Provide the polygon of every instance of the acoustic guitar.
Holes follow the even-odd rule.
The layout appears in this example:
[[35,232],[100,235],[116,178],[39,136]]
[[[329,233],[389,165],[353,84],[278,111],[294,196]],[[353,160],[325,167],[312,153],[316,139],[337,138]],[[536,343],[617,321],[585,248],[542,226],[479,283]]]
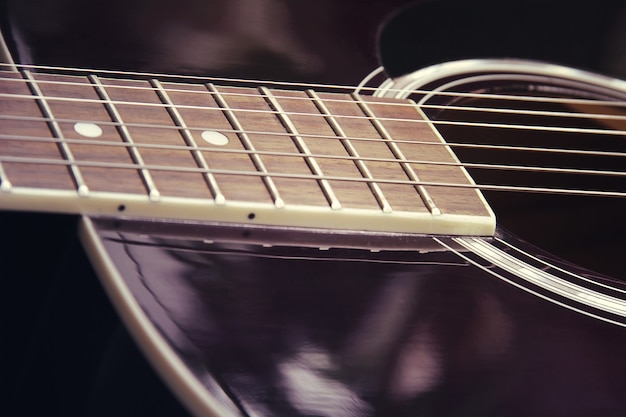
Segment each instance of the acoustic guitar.
[[[622,267],[607,266],[600,273],[547,253],[500,227],[499,210],[519,215],[563,212],[575,219],[570,229],[583,230],[588,219],[600,219],[608,227],[623,228],[626,191],[624,145],[626,81],[554,64],[518,59],[467,59],[442,63],[389,79],[378,69],[357,86],[296,83],[17,64],[7,58],[0,71],[0,208],[7,212],[61,213],[78,217],[80,241],[125,326],[166,385],[191,414],[213,416],[624,415],[626,292]],[[595,242],[576,242],[588,251]],[[549,230],[539,219],[534,228]]]

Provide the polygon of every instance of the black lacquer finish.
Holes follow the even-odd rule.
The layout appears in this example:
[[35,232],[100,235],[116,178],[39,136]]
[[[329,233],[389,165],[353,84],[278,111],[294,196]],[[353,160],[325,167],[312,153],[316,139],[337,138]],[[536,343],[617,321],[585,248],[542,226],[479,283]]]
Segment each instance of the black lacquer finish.
[[202,231],[188,225],[178,229],[147,223],[98,221],[98,230],[107,249],[146,314],[207,390],[241,415],[335,416],[556,415],[624,415],[623,387],[626,382],[626,361],[621,348],[626,341],[624,328],[582,315],[514,287],[465,262],[455,254],[425,240],[414,248],[377,251],[356,248],[320,249],[313,246],[264,245],[261,231],[206,226]]

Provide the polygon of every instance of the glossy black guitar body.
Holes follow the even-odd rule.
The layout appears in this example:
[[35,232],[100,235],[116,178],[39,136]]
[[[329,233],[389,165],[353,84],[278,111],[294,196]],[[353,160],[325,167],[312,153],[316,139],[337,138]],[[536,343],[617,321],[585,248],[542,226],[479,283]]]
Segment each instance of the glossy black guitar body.
[[[623,388],[626,384],[625,319],[621,309],[626,284],[558,259],[501,230],[492,238],[478,242],[448,237],[387,236],[384,246],[372,235],[332,236],[233,225],[147,222],[132,220],[94,219],[94,227],[132,293],[163,339],[214,398],[214,407],[232,415],[387,416],[561,415],[566,416],[626,416]],[[5,415],[173,415],[199,410],[176,386],[165,386],[144,359],[112,308],[76,238],[75,217],[2,212],[3,240],[3,300],[10,318],[6,351],[6,392],[11,393]],[[539,197],[486,192],[501,224],[559,256],[623,280],[623,267],[615,260],[624,246],[623,199]],[[416,56],[397,59],[407,52],[387,38],[396,30],[406,42],[403,22],[383,32],[383,41],[395,45],[382,54],[393,76],[415,69]],[[441,130],[449,142],[461,142],[471,136],[490,143],[486,132],[442,126]],[[490,162],[490,155],[455,149],[464,161]],[[487,256],[495,252],[498,261],[510,255],[522,272],[515,273]],[[432,111],[433,120],[459,120],[458,111]],[[561,293],[542,285],[545,278],[573,286]],[[434,3],[398,16],[410,20],[435,7]],[[611,158],[592,163],[594,169],[622,166]],[[625,145],[604,143],[603,149],[622,153]],[[186,402],[185,408],[168,392],[171,388]],[[609,1],[605,10],[618,10],[623,4]],[[586,228],[570,227],[584,220],[593,222]],[[477,55],[461,50],[453,59]],[[588,67],[589,61],[567,62],[562,63]],[[511,154],[516,161],[528,164],[523,155]],[[542,185],[544,178],[520,180]],[[396,248],[379,251],[391,240]],[[510,145],[527,138],[511,137]],[[585,13],[571,13],[582,21]],[[623,181],[611,186],[623,190]],[[553,230],[557,219],[563,228]],[[594,121],[584,126],[599,128]],[[484,171],[471,171],[478,178]]]
[[[616,348],[626,341],[624,328],[584,314],[598,315],[623,323],[622,318],[558,296],[464,250],[455,240],[403,237],[410,250],[323,249],[303,244],[264,244],[281,241],[273,231],[248,228],[102,221],[96,223],[101,237],[135,298],[170,346],[216,400],[217,408],[234,415],[427,416],[486,415],[622,415],[626,410],[620,391],[626,379],[626,361]],[[619,297],[626,286],[555,260],[510,236],[500,234],[490,244],[514,256],[520,256],[508,243],[539,258],[526,261],[567,280],[568,275],[553,268],[561,267],[610,288],[601,292]],[[453,250],[442,250],[441,244],[450,246]],[[288,239],[297,239],[296,231]]]

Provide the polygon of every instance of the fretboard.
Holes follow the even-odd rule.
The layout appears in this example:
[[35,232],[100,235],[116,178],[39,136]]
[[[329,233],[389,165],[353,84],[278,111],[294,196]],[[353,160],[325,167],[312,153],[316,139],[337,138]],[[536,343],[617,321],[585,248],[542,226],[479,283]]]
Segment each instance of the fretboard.
[[473,235],[492,235],[495,225],[493,214],[454,154],[416,105],[409,100],[384,99],[342,92],[295,91],[281,88],[219,86],[212,83],[180,83],[152,80],[124,80],[91,75],[60,75],[6,71],[0,73],[0,208],[154,218],[373,231]]

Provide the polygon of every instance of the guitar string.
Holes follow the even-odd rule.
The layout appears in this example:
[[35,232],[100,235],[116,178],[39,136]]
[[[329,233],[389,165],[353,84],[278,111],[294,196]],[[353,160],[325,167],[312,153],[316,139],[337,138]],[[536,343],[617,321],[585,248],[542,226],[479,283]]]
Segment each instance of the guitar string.
[[[625,171],[596,170],[577,168],[563,168],[532,166],[477,163],[451,162],[413,159],[408,158],[401,160],[391,158],[369,157],[358,157],[346,155],[322,154],[311,153],[307,156],[318,159],[342,160],[355,162],[359,161],[381,163],[406,163],[424,165],[461,167],[468,168],[513,171],[538,172],[566,174],[609,176],[621,177],[626,175]],[[167,145],[151,143],[136,143],[132,144],[121,142],[114,142],[83,139],[65,139],[64,143],[75,145],[89,145],[116,148],[142,148],[156,150],[181,151],[196,151],[210,152],[218,154],[230,154],[272,156],[290,158],[302,158],[302,153],[290,152],[266,151],[223,148],[213,148],[198,146],[191,147],[187,145]],[[0,140],[14,140],[27,142],[58,143],[58,139],[44,137],[8,135],[0,134]]]
[[195,167],[168,166],[160,165],[128,163],[119,163],[77,160],[72,162],[56,159],[1,156],[0,162],[9,163],[66,166],[73,165],[81,167],[102,168],[110,169],[145,170],[185,173],[243,176],[244,177],[267,177],[318,181],[322,180],[355,183],[374,183],[396,185],[442,187],[448,188],[477,189],[485,191],[501,191],[567,195],[626,198],[626,192],[582,189],[558,188],[526,186],[483,184],[457,183],[430,181],[420,181],[379,178],[372,179],[360,177],[350,177],[331,175],[295,174],[291,173],[248,171],[220,169],[206,169]]
[[[553,169],[549,168],[537,167],[530,168],[526,167],[504,166],[501,167],[491,164],[476,165],[470,164],[439,163],[431,161],[424,161],[425,164],[462,166],[491,169],[502,169],[530,171],[541,172],[567,173],[572,174],[592,174],[601,175],[624,176],[624,173],[607,171],[603,172],[594,170],[587,171],[575,169],[568,170],[559,168]],[[112,163],[96,163],[98,166],[111,168],[120,167],[131,169],[148,169],[174,171],[181,170],[186,172],[190,171],[184,167],[167,167],[136,165],[119,165]],[[67,161],[52,160],[43,158],[21,158],[3,157],[0,161],[39,164],[63,164],[68,165]],[[319,158],[336,159],[351,159],[348,157],[335,157],[327,155],[319,155]],[[510,191],[530,191],[534,188],[521,188],[520,187],[510,188]],[[104,142],[99,145],[120,146],[129,146],[124,144],[116,143]],[[429,182],[423,184],[430,185],[435,185],[450,186],[450,183],[439,183]],[[592,195],[619,196],[614,193],[592,193]],[[574,187],[568,189],[552,190],[559,193],[563,193],[566,191],[575,191]],[[81,165],[94,163],[91,161],[87,161],[77,160],[76,164]],[[259,154],[280,155],[279,153],[273,152],[261,152],[255,151]],[[353,179],[346,178],[332,177],[337,180],[353,181]],[[476,188],[489,189],[489,185],[480,185]],[[372,182],[389,182],[386,180],[372,179]],[[535,188],[539,192],[548,192],[548,189]],[[288,156],[302,157],[300,154],[285,154]],[[230,174],[238,175],[240,171],[229,171]],[[395,181],[395,183],[402,184],[407,184],[407,181]],[[214,171],[208,170],[200,171],[202,173],[211,173]],[[72,142],[80,143],[82,140],[72,140]],[[162,146],[156,145],[152,145],[152,147],[163,148]],[[506,190],[506,187],[499,187],[498,190]],[[247,153],[242,151],[232,152],[233,153]],[[255,173],[250,175],[262,175],[262,173]],[[419,182],[413,182],[414,185],[419,185]],[[279,174],[267,173],[270,175],[281,175]],[[396,159],[389,161],[397,163]],[[422,161],[416,161],[414,163],[421,163]],[[310,177],[313,179],[318,179],[318,177]],[[222,152],[228,152],[225,150],[219,150]],[[584,192],[581,194],[585,195],[588,193]],[[224,170],[219,173],[226,173]],[[146,147],[150,145],[140,145]],[[377,161],[373,157],[372,160]]]
[[[527,146],[502,145],[456,142],[442,142],[394,139],[394,143],[400,144],[421,145],[440,147],[448,146],[488,150],[517,151],[525,151],[543,153],[556,153],[564,155],[580,155],[610,157],[625,157],[626,153],[622,152],[578,149],[556,148]],[[53,121],[70,124],[81,122],[88,122],[104,126],[119,127],[119,123],[108,121],[78,119],[50,118],[35,116],[10,116],[0,115],[0,120],[47,122]],[[285,137],[291,137],[290,133],[247,130],[227,129],[217,129],[216,131],[235,134],[244,133],[262,136]],[[159,130],[180,131],[180,127],[172,125],[159,125],[143,123],[126,123],[122,126],[136,128],[147,128]],[[317,134],[301,134],[305,138],[328,140],[337,140],[336,136]],[[381,138],[349,136],[347,138],[354,141],[381,143]],[[111,143],[96,140],[78,139],[76,143],[90,143],[96,145]],[[28,138],[29,136],[11,135],[0,135],[1,138],[6,140]],[[203,132],[207,130],[203,127],[186,127],[188,131]],[[199,150],[211,151],[220,149],[216,147],[200,147]],[[170,145],[154,144],[163,149],[170,149]],[[54,142],[51,138],[40,136],[41,140]],[[189,150],[188,146],[183,149]],[[37,136],[30,136],[32,138]]]
[[[557,153],[561,155],[576,155],[618,158],[625,157],[626,153],[605,151],[595,151],[571,149],[565,150],[554,148],[502,145],[492,145],[471,143],[449,142],[445,143],[420,141],[394,140],[394,142],[400,144],[405,143],[410,144],[440,146],[451,146],[457,148],[492,150],[515,151],[541,153]],[[180,145],[149,143],[138,143],[131,145],[121,142],[113,142],[109,140],[81,139],[68,139],[66,143],[112,147],[120,147],[127,148],[131,146],[139,148],[145,148],[161,150],[176,150],[189,151],[195,149],[208,152],[252,152],[241,150],[202,146],[191,148],[187,145]],[[12,135],[0,134],[0,140],[11,140],[56,143],[56,139],[48,137],[38,136]],[[293,154],[281,152],[256,151],[269,156],[302,156],[302,154]],[[392,159],[364,157],[360,159],[368,161],[397,163],[398,159]],[[258,131],[245,131],[249,134],[260,135],[283,136],[288,138],[288,134],[276,134]],[[330,139],[336,140],[336,137],[309,134],[301,136],[305,138]],[[351,137],[350,140],[381,143],[381,139]],[[339,155],[327,154],[317,154],[318,157],[337,159],[350,158]],[[235,134],[244,132],[234,129],[220,131]],[[127,126],[151,127],[151,125],[137,124],[128,124]],[[115,122],[106,122],[107,125],[116,126]],[[180,128],[167,126],[172,130],[179,130]],[[186,128],[190,130],[203,130],[196,128]],[[417,162],[417,160],[407,160],[407,162]],[[70,122],[75,120],[60,119],[60,121],[66,120]]]
[[[128,77],[138,77],[141,79],[150,78],[170,79],[175,81],[186,80],[197,82],[210,83],[235,83],[258,86],[267,85],[289,87],[295,87],[299,89],[307,88],[342,90],[348,92],[352,92],[357,87],[337,84],[305,83],[282,81],[276,81],[257,79],[244,79],[220,77],[212,77],[192,75],[177,75],[153,72],[145,72],[93,69],[64,67],[60,66],[54,66],[23,64],[12,64],[0,63],[0,68],[4,67],[7,68],[6,72],[14,72],[13,68],[62,72],[57,75],[68,75],[63,73],[83,74],[87,73],[96,74],[103,74]],[[374,91],[376,88],[364,88],[369,91]]]
[[[609,120],[626,120],[624,116],[615,115],[597,114],[570,113],[564,112],[540,112],[532,110],[494,109],[481,107],[453,106],[427,105],[427,107],[442,109],[457,109],[486,112],[498,112],[512,114],[543,115],[566,117],[591,118]],[[407,120],[413,122],[430,122],[436,124],[474,125],[484,127],[488,124],[471,124],[467,122],[445,121]],[[161,103],[147,103],[143,102],[121,101],[113,104],[125,104],[141,106],[150,106],[167,108],[172,107]],[[55,97],[51,99],[84,102],[90,102],[99,103],[98,99],[94,101],[88,99],[84,99],[63,97]],[[587,133],[600,134],[609,134],[606,132],[613,132],[613,134],[620,134],[618,129],[609,131],[597,129],[595,130],[587,130]],[[497,124],[492,127],[505,128],[531,128],[526,125],[517,125]],[[197,106],[179,105],[175,108],[193,108],[211,111],[212,107],[204,106]],[[549,127],[543,127],[545,130],[574,132],[581,130],[576,130],[561,128],[551,126]],[[0,94],[0,96],[6,96],[32,99],[30,95]],[[301,113],[290,113],[296,115],[320,117],[320,114]],[[405,121],[407,119],[389,118],[383,118],[387,120]],[[363,116],[343,116],[339,115],[339,117],[358,118],[363,118]],[[264,112],[273,113],[265,110],[251,110],[255,112]],[[158,93],[152,88],[145,88],[153,93]],[[542,128],[541,126],[535,126],[534,131]],[[585,103],[590,103],[597,104],[594,101],[585,101]],[[231,93],[225,91],[222,95],[227,95]],[[189,93],[188,89],[181,91]],[[240,94],[244,96],[252,96],[247,94]],[[201,92],[207,94],[206,90]],[[307,98],[296,98],[305,100]],[[112,86],[107,85],[107,87],[116,87]],[[81,83],[80,86],[86,86]],[[198,91],[194,93],[202,93]],[[240,95],[236,93],[232,95]],[[284,98],[292,98],[288,96]],[[397,103],[389,103],[392,105]],[[17,79],[10,79],[17,81]]]
[[[435,146],[447,146],[473,148],[477,149],[519,151],[546,152],[564,154],[611,157],[625,157],[626,153],[616,152],[580,150],[575,149],[567,150],[555,148],[527,147],[504,145],[469,144],[455,142],[451,143],[403,140],[393,140],[399,144],[417,144]],[[517,166],[490,164],[482,164],[460,163],[458,166],[498,169],[507,169],[568,173],[580,173],[604,175],[623,175],[622,172],[612,171],[569,169],[529,166]],[[83,139],[71,140],[71,143],[107,146],[132,147],[148,147],[165,150],[171,149],[192,150],[187,146],[138,143],[131,146],[123,143]],[[33,116],[0,116],[0,119],[27,121],[48,121],[53,120],[59,123],[71,123],[85,121],[76,119],[52,119]],[[56,143],[54,139],[44,137],[11,135],[0,135],[1,140],[23,140]],[[146,124],[124,123],[125,127],[135,127],[152,128],[159,127],[179,131],[181,127]],[[234,153],[234,150],[209,147],[198,147],[198,150],[210,152],[227,152]],[[290,137],[289,133],[280,133],[245,131],[249,134]],[[300,157],[302,154],[295,154],[276,152],[261,152],[255,151],[255,153],[278,156],[291,156]],[[395,159],[377,158],[360,158],[360,160],[376,162],[399,162]],[[336,136],[316,135],[301,135],[302,137],[329,140],[336,140]],[[316,154],[315,158],[342,159],[341,155],[323,154]],[[350,137],[350,140],[361,141],[381,142],[381,138],[364,138]],[[410,163],[444,165],[436,161],[416,160],[409,160]],[[119,123],[95,121],[102,125],[119,126]],[[233,129],[229,130],[225,129],[221,132],[230,133],[239,133],[244,131]],[[186,127],[190,131],[205,130],[201,128]]]
[[[145,77],[155,77],[176,80],[190,80],[214,83],[221,82],[228,84],[235,83],[255,88],[259,86],[270,85],[303,88],[317,88],[327,90],[341,90],[351,94],[356,87],[347,85],[275,81],[256,79],[249,79],[187,75],[178,75],[149,72],[123,71],[94,69],[47,66],[43,65],[30,65],[20,64],[12,65],[0,63],[0,67],[43,70],[74,73],[80,76],[86,73],[117,75],[121,76],[140,77],[140,80],[112,78],[108,81],[148,81]],[[523,96],[487,93],[475,93],[440,91],[435,92],[428,90],[415,89],[411,91],[417,94],[439,96],[477,98],[508,99],[524,101],[571,104],[593,104],[626,106],[626,101],[578,99],[549,97]],[[152,90],[148,87],[106,85],[112,87],[134,89],[143,89]],[[359,86],[359,90],[374,92],[378,91],[378,87],[365,87]],[[400,93],[405,91],[402,89],[389,89],[385,91]],[[38,75],[68,75],[66,74],[48,74],[42,73]],[[193,83],[187,85],[199,85],[199,83]],[[189,92],[189,90],[182,90],[182,92]],[[55,84],[57,81],[48,81]]]
[[[511,95],[480,93],[446,92],[430,92],[422,90],[415,90],[419,94],[429,94],[433,96],[447,96],[453,98],[473,98],[518,101],[529,101],[533,103],[547,103],[594,106],[604,108],[608,106],[617,107],[626,107],[626,102],[584,99],[569,99],[549,97],[521,96]],[[568,117],[586,119],[626,120],[626,115],[620,115],[601,113],[588,113],[521,109],[493,108],[483,107],[431,104],[422,104],[417,107],[424,109],[451,110],[460,110],[478,112],[501,113],[517,115],[528,115],[558,117]],[[370,103],[390,107],[414,107],[417,105],[405,99],[389,99]],[[113,89],[145,91],[157,94],[157,90],[152,87],[115,85],[116,84],[106,84],[106,89]],[[167,93],[178,93],[215,96],[215,94],[204,89],[198,90],[167,88]],[[46,84],[67,86],[90,87],[89,84],[73,82],[38,80],[38,84]],[[258,94],[243,93],[228,91],[220,91],[219,95],[226,96],[253,97],[258,98]],[[152,103],[128,101],[123,101],[124,104],[151,107],[167,107],[162,103]],[[93,102],[94,99],[52,96],[48,99],[59,100]],[[310,102],[310,98],[303,96],[275,95],[276,98]],[[352,100],[324,97],[324,102],[353,104]],[[23,95],[0,93],[0,97],[31,98],[27,95]],[[181,108],[211,109],[210,107],[189,105],[175,105]],[[2,81],[23,83],[23,79],[13,78],[7,78]],[[197,84],[195,86],[201,87],[203,85]],[[405,120],[396,118],[393,120]],[[313,113],[312,116],[318,115]]]
[[[496,126],[499,127],[506,127],[500,124]],[[581,130],[580,129],[576,129],[576,131],[581,132]],[[594,133],[600,133],[597,131],[591,131]],[[124,104],[128,104],[128,102],[121,102]],[[144,105],[146,103],[139,103],[140,105]],[[564,170],[561,172],[569,172],[565,170]],[[33,98],[30,96],[28,96],[28,98]],[[206,109],[206,107],[203,107],[203,109]],[[483,127],[486,127],[484,124]],[[495,164],[494,167],[497,167]],[[599,172],[600,171],[596,172],[599,173]],[[393,161],[396,162],[398,161]],[[445,145],[444,143],[443,145]]]
[[[439,125],[447,125],[469,127],[479,127],[505,129],[510,129],[554,132],[559,133],[584,133],[596,135],[626,136],[626,131],[611,129],[568,127],[537,125],[528,125],[505,123],[475,122],[469,122],[446,120],[404,119],[389,117],[375,117],[344,115],[333,115],[334,117],[351,120],[362,120],[371,121],[376,120],[388,122],[400,122],[424,124]],[[48,101],[75,102],[83,104],[87,103],[98,104],[103,104],[102,100],[94,99],[82,99],[62,97],[47,97]],[[127,105],[159,108],[166,109],[171,107],[160,103],[146,103],[110,100],[113,105]],[[278,115],[278,112],[271,110],[245,109],[235,109],[236,112],[266,115]],[[207,106],[175,105],[176,109],[209,110],[220,110],[219,107]],[[314,117],[323,119],[324,115],[317,113],[289,112],[284,112],[283,114],[300,117]],[[35,100],[36,98],[28,95],[0,93],[0,97]],[[0,115],[0,118],[18,118],[21,116],[12,116]],[[163,125],[153,125],[154,128]],[[619,120],[626,120],[626,117]]]
[[[626,107],[626,101],[588,99],[578,98],[566,98],[535,96],[524,96],[507,94],[479,93],[440,91],[432,91],[415,89],[413,93],[420,95],[440,96],[452,98],[473,98],[518,101],[527,101],[535,103],[574,104],[604,106]],[[153,87],[132,85],[109,84],[105,86],[110,89],[117,89],[131,91],[143,91],[157,93]],[[212,93],[202,89],[203,84],[183,84],[192,87],[200,87],[197,89],[167,88],[168,92],[204,95]],[[38,83],[52,85],[83,87],[87,87],[90,85],[83,82],[79,82],[37,79]],[[406,100],[401,99],[387,98],[394,101],[384,101],[384,98],[379,98],[384,105],[403,107],[408,106],[412,108],[413,104],[407,104]],[[248,97],[259,96],[256,94],[230,91],[219,93],[223,95]],[[308,97],[274,95],[278,98],[309,101]],[[111,82],[121,82],[126,81],[148,83],[150,80],[131,80],[109,79],[104,80]],[[347,103],[352,103],[351,100],[329,98],[323,99],[328,102]],[[23,83],[23,79],[17,78],[0,78],[4,81],[10,82]],[[304,92],[304,90],[276,90],[283,92]],[[258,87],[252,84],[246,87],[252,89]],[[432,106],[436,108],[437,105],[424,105],[428,107]],[[184,85],[169,83],[178,86]],[[48,74],[35,74],[39,76]],[[351,93],[347,90],[345,94]],[[146,104],[142,102],[137,104]]]
[[[423,124],[468,126],[505,128],[550,131],[572,133],[589,133],[599,135],[614,135],[621,136],[626,135],[626,131],[610,129],[575,128],[554,126],[506,124],[452,121],[448,120],[435,120],[413,119],[390,117],[374,117],[332,114],[334,117],[351,120],[378,120],[388,122],[403,122]],[[128,105],[132,106],[168,109],[172,106],[159,103],[150,103],[129,101],[111,100],[110,102],[115,105]],[[46,97],[48,101],[63,102],[73,102],[81,104],[103,104],[103,100],[95,99],[84,99],[68,97],[52,97]],[[179,109],[213,111],[218,111],[220,107],[212,106],[188,105],[176,105],[175,108]],[[271,110],[247,109],[233,109],[237,112],[277,116],[278,112]],[[312,117],[323,119],[324,115],[317,113],[293,112],[284,112],[283,114],[301,117]],[[33,100],[37,98],[24,94],[0,93],[0,98],[26,99]],[[626,116],[606,115],[600,115],[600,119],[626,121]],[[381,105],[381,103],[370,102],[371,105]],[[515,110],[507,110],[510,115]],[[530,115],[542,115],[540,114],[526,113]],[[575,113],[569,117],[578,117]],[[489,112],[497,112],[495,109]],[[443,108],[447,106],[436,106]],[[254,98],[261,98],[259,95]]]

